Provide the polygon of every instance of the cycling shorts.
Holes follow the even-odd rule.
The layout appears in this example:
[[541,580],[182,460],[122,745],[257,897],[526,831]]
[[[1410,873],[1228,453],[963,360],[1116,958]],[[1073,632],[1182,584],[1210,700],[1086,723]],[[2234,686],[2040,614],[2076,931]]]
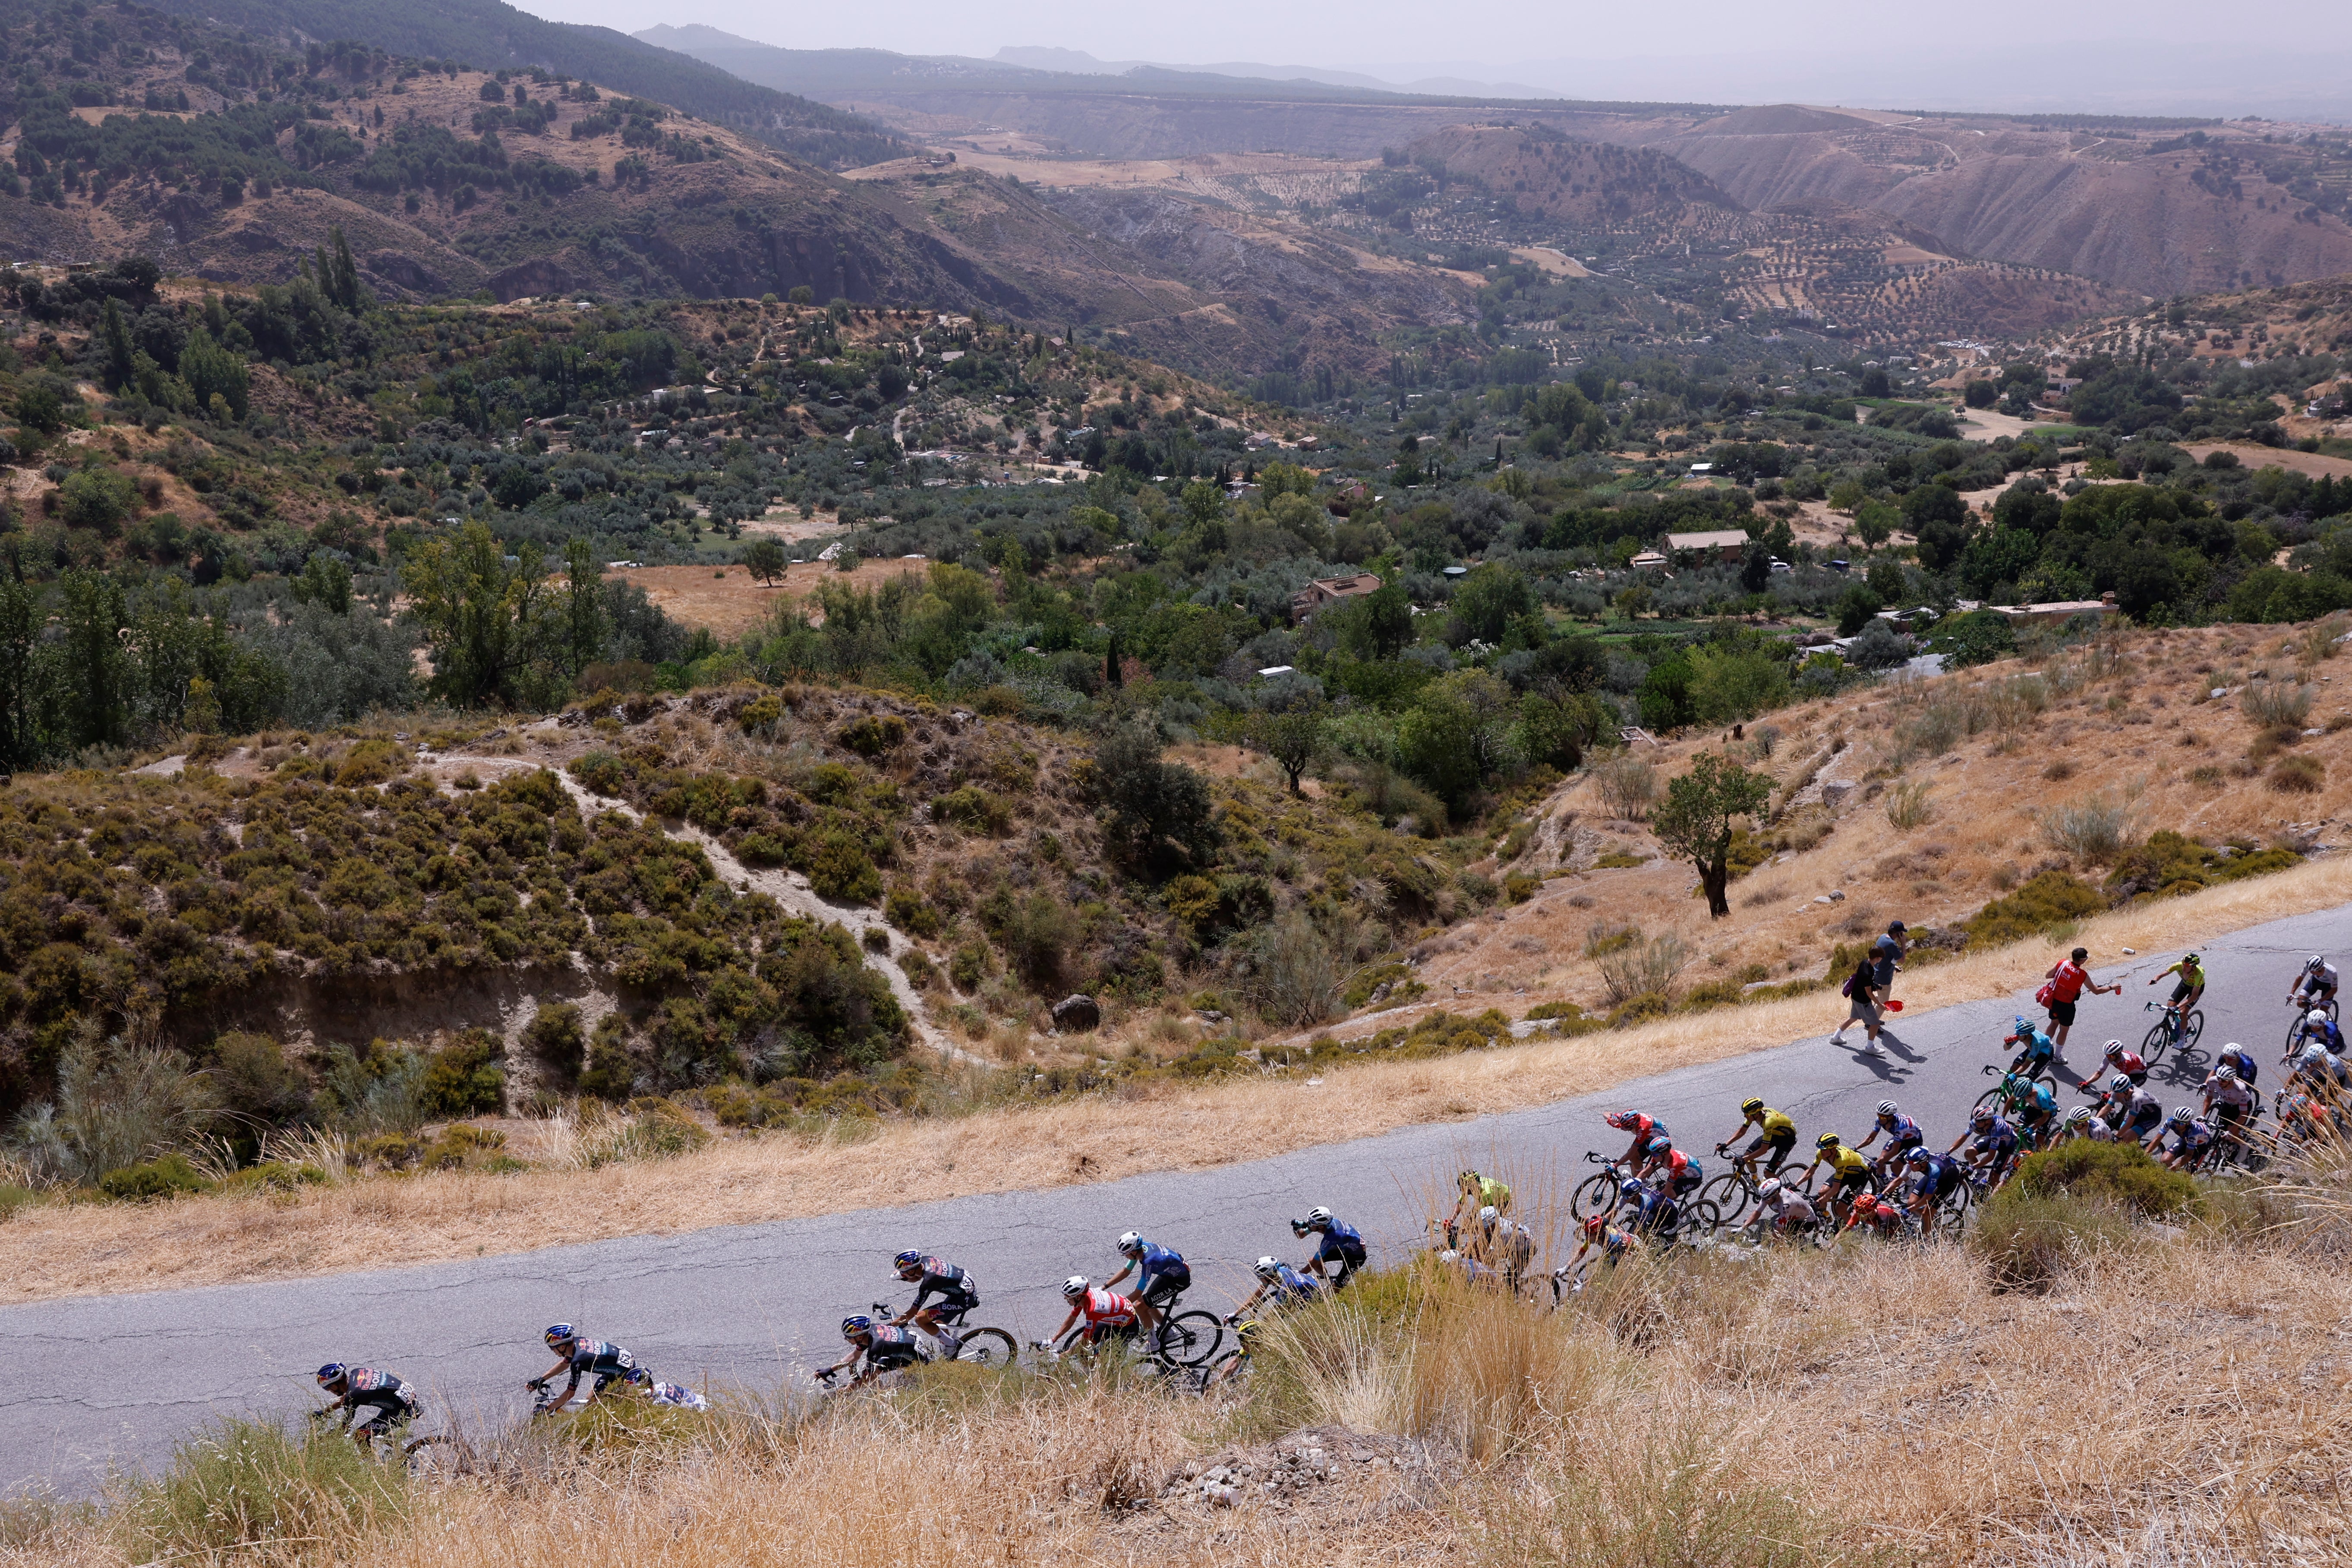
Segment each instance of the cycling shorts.
[[1166,1304],[1190,1288],[1192,1281],[1187,1269],[1146,1274],[1139,1282],[1138,1298],[1157,1307]]
[[896,1370],[916,1364],[925,1359],[918,1345],[897,1343],[884,1344],[878,1343],[867,1350],[866,1360],[869,1366],[881,1371]]
[[2053,1001],[2047,1005],[2048,1018],[2053,1025],[2068,1028],[2075,1021],[2077,1004],[2074,1001]]
[[2170,1002],[2177,1005],[2200,991],[2202,986],[2193,986],[2185,980],[2176,984],[2175,989],[2171,994]]
[[412,1419],[415,1414],[415,1408],[395,1393],[387,1391],[354,1401],[352,1407],[359,1418],[354,1421],[352,1430],[356,1433],[381,1435]]
[[1774,1154],[1768,1168],[1776,1172],[1796,1145],[1797,1134],[1794,1126],[1782,1131],[1761,1134],[1747,1145],[1746,1155],[1752,1158],[1769,1148]]
[[1681,1172],[1671,1176],[1667,1184],[1668,1191],[1678,1197],[1692,1192],[1703,1185],[1704,1172],[1697,1161],[1691,1161]]
[[1833,1168],[1829,1172],[1830,1181],[1826,1190],[1832,1196],[1841,1191],[1852,1196],[1871,1189],[1872,1174],[1868,1167],[1852,1171],[1840,1171]]

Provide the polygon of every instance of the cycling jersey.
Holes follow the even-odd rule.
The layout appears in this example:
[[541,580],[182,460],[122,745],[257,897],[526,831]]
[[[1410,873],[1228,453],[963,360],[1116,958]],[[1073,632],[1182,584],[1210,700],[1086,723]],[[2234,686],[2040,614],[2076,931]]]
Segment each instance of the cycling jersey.
[[1947,1196],[1959,1186],[1965,1176],[1965,1168],[1960,1162],[1948,1155],[1933,1155],[1918,1168],[1914,1180],[1914,1192],[1921,1197],[1932,1200]]
[[1842,1179],[1853,1179],[1867,1176],[1871,1167],[1869,1157],[1853,1148],[1841,1145],[1823,1156],[1830,1166],[1833,1176]]
[[1121,1326],[1137,1322],[1131,1302],[1124,1296],[1091,1286],[1077,1304],[1089,1328],[1105,1325]]
[[2021,1048],[2021,1054],[2047,1059],[2054,1053],[2055,1046],[2053,1037],[2029,1025],[2012,1039]]
[[1974,1153],[1994,1155],[1997,1158],[2005,1159],[2015,1152],[2019,1139],[2014,1127],[2004,1119],[1996,1117],[1989,1127],[1979,1133],[1970,1146]]
[[2168,975],[2177,975],[2179,978],[2179,985],[2187,990],[2192,991],[2202,988],[2206,985],[2207,977],[2201,964],[2193,965],[2184,960],[2159,972],[2158,979]]
[[1801,1195],[1784,1188],[1765,1202],[1776,1223],[1782,1226],[1805,1223],[1817,1220],[1819,1217],[1811,1203]]
[[2212,1143],[2214,1134],[2211,1125],[2200,1119],[2194,1119],[2186,1125],[2171,1129],[2176,1154],[2192,1155]]
[[1475,1181],[1475,1193],[1482,1206],[1495,1207],[1499,1213],[1507,1210],[1510,1201],[1510,1189],[1508,1186],[1494,1178],[1481,1176]]
[[655,1403],[701,1411],[709,1408],[708,1400],[691,1389],[669,1382],[654,1382],[647,1392]]
[[355,1412],[365,1409],[373,1413],[358,1425],[362,1430],[374,1429],[413,1416],[417,1405],[415,1391],[394,1374],[367,1367],[352,1367],[346,1373],[347,1391],[336,1404]]
[[1760,1132],[1767,1138],[1795,1138],[1797,1129],[1792,1118],[1779,1110],[1768,1108],[1748,1116],[1743,1125],[1753,1123]]
[[2145,1076],[2147,1071],[2144,1059],[2137,1052],[2127,1050],[2110,1051],[2105,1059],[2114,1071],[2136,1080]]
[[1890,1142],[1889,1152],[1900,1151],[1921,1143],[1924,1137],[1923,1132],[1914,1119],[1899,1113],[1890,1118],[1883,1115],[1878,1118],[1878,1127],[1889,1134]]
[[2164,1109],[2156,1095],[2143,1087],[2135,1087],[2128,1095],[2118,1101],[2126,1123],[2140,1131],[2161,1121]]
[[908,1329],[884,1324],[871,1330],[862,1353],[868,1365],[877,1370],[890,1370],[929,1361],[929,1355],[919,1338]]
[[1266,1282],[1273,1303],[1278,1307],[1309,1304],[1315,1300],[1319,1283],[1312,1277],[1302,1273],[1288,1264],[1278,1264],[1275,1279]]
[[2115,1130],[2105,1121],[2095,1116],[2077,1125],[2075,1130],[2076,1135],[2101,1142],[2113,1142],[2116,1136]]
[[1181,1274],[1189,1276],[1189,1268],[1181,1255],[1159,1244],[1147,1241],[1142,1244],[1139,1257],[1133,1260],[1141,1276],[1145,1278],[1165,1274]]
[[1317,1254],[1318,1260],[1326,1262],[1345,1261],[1350,1268],[1360,1266],[1367,1254],[1360,1234],[1353,1228],[1335,1219],[1320,1231],[1321,1239]]
[[934,1257],[926,1256],[919,1264],[922,1271],[910,1313],[923,1310],[926,1301],[934,1295],[940,1296],[941,1308],[956,1312],[968,1312],[979,1304],[976,1281],[965,1270]]
[[1670,1234],[1678,1227],[1680,1216],[1679,1205],[1672,1196],[1662,1190],[1630,1186],[1627,1193],[1637,1200],[1637,1224],[1642,1230]]
[[2334,992],[2339,986],[2338,973],[2333,965],[2324,963],[2315,969],[2306,969],[2300,982],[2300,988],[2315,993],[2320,991]]
[[2033,1083],[2033,1090],[2030,1108],[2033,1113],[2045,1117],[2055,1113],[2057,1107],[2053,1090],[2046,1081],[2037,1080]]
[[2202,1085],[2203,1092],[2218,1105],[2243,1108],[2251,1104],[2254,1092],[2242,1081],[2237,1079],[2224,1080],[2217,1073],[2209,1076]]
[[615,1378],[625,1379],[636,1365],[633,1357],[625,1349],[608,1343],[590,1340],[575,1340],[570,1364],[570,1387],[574,1390],[584,1377],[593,1376],[595,1389],[600,1392]]
[[1661,1166],[1661,1172],[1671,1185],[1678,1188],[1696,1182],[1703,1174],[1703,1169],[1698,1163],[1678,1149],[1671,1148],[1662,1156],[1654,1156],[1654,1162]]
[[2233,1069],[2241,1082],[2252,1087],[2258,1080],[2258,1068],[2250,1053],[2242,1047],[2233,1051],[2225,1049],[2216,1059],[2215,1067],[2228,1066]]

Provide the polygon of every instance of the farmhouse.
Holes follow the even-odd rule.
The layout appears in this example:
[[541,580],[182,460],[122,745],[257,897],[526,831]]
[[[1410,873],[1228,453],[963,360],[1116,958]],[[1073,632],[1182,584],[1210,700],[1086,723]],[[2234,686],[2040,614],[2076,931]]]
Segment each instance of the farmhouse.
[[1740,558],[1748,541],[1748,534],[1742,529],[1685,533],[1670,533],[1665,537],[1669,553],[1688,551],[1714,555],[1721,560],[1736,561]]
[[1382,586],[1382,580],[1377,573],[1364,572],[1347,576],[1314,580],[1292,595],[1290,602],[1291,618],[1297,622],[1304,622],[1324,605],[1349,597],[1371,594]]

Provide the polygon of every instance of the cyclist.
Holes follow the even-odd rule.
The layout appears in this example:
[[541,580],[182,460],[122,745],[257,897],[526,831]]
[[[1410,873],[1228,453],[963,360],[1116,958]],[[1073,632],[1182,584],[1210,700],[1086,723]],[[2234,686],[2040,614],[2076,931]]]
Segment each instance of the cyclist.
[[[342,1411],[338,1431],[347,1430],[362,1449],[371,1447],[375,1436],[387,1436],[414,1420],[418,1413],[418,1401],[414,1387],[390,1372],[361,1366],[351,1368],[341,1363],[329,1363],[320,1368],[314,1376],[322,1391],[335,1397],[325,1411]],[[364,1410],[365,1418],[353,1421]]]
[[1825,1165],[1829,1167],[1827,1186],[1816,1197],[1841,1223],[1853,1196],[1872,1187],[1873,1169],[1870,1160],[1857,1149],[1844,1146],[1837,1134],[1826,1132],[1817,1136],[1815,1158],[1798,1180],[1810,1191],[1813,1172]]
[[2125,1075],[2136,1085],[2145,1082],[2149,1069],[2139,1053],[2126,1047],[2120,1040],[2111,1040],[2106,1044],[2098,1070],[2095,1070],[2094,1080],[2085,1080],[2086,1084],[2095,1090],[2095,1071],[2108,1071]]
[[1295,1237],[1303,1238],[1311,1232],[1320,1237],[1317,1252],[1307,1260],[1304,1271],[1329,1281],[1332,1291],[1342,1290],[1355,1270],[1363,1266],[1369,1254],[1360,1233],[1353,1228],[1336,1219],[1329,1208],[1318,1207],[1311,1210],[1305,1219],[1289,1221]]
[[1535,1255],[1536,1244],[1532,1234],[1526,1226],[1503,1219],[1494,1206],[1479,1209],[1475,1228],[1465,1246],[1459,1249],[1479,1261],[1502,1270],[1515,1284]]
[[1120,1271],[1103,1284],[1106,1291],[1115,1288],[1131,1273],[1138,1274],[1138,1285],[1129,1299],[1154,1350],[1162,1344],[1162,1322],[1172,1311],[1175,1301],[1192,1283],[1188,1265],[1179,1253],[1144,1239],[1138,1232],[1122,1233],[1115,1247],[1127,1262]]
[[2056,1058],[2057,1047],[2052,1036],[2036,1029],[2030,1020],[2021,1016],[2015,1016],[2013,1032],[2003,1039],[2003,1045],[2021,1047],[2008,1071],[2012,1074],[2037,1073],[2051,1066]]
[[1457,1203],[1445,1223],[1449,1239],[1456,1236],[1460,1223],[1465,1216],[1481,1208],[1489,1208],[1507,1216],[1510,1211],[1511,1189],[1507,1184],[1472,1170],[1465,1170],[1459,1175]]
[[975,1279],[966,1270],[937,1258],[909,1249],[898,1252],[893,1260],[898,1279],[917,1285],[915,1299],[908,1308],[892,1321],[892,1326],[905,1327],[910,1322],[940,1342],[945,1354],[952,1360],[955,1344],[965,1316],[981,1303]]
[[1678,1199],[1697,1189],[1704,1182],[1704,1169],[1700,1163],[1673,1146],[1669,1139],[1662,1134],[1655,1136],[1644,1146],[1643,1166],[1635,1172],[1637,1179],[1659,1182],[1671,1195]]
[[583,1338],[568,1323],[557,1323],[547,1328],[542,1338],[559,1358],[554,1366],[527,1385],[535,1392],[544,1389],[559,1374],[569,1373],[569,1381],[562,1397],[552,1402],[550,1412],[565,1409],[584,1378],[593,1378],[589,1396],[582,1408],[593,1404],[614,1382],[626,1379],[637,1364],[628,1351],[609,1343]]
[[654,1404],[701,1412],[709,1409],[709,1401],[698,1393],[683,1385],[653,1379],[648,1375],[635,1381],[634,1386],[640,1396]]
[[1843,1229],[1849,1230],[1864,1226],[1882,1237],[1900,1234],[1904,1228],[1906,1217],[1902,1208],[1890,1197],[1884,1197],[1870,1192],[1863,1192],[1853,1200]]
[[2241,1078],[2235,1067],[2225,1061],[2215,1068],[2201,1085],[2200,1113],[2221,1140],[2230,1145],[2242,1145],[2252,1115],[2254,1092]]
[[1967,1178],[1967,1166],[1949,1155],[1938,1155],[1922,1146],[1912,1151],[1906,1161],[1912,1176],[1906,1202],[1919,1218],[1925,1233],[1933,1236],[1938,1206],[1961,1186]]
[[2039,1149],[2054,1134],[2057,1124],[2058,1109],[2053,1089],[2047,1080],[2036,1079],[2031,1081],[2032,1095],[2015,1113],[2015,1124],[2022,1140],[2029,1148]]
[[2298,1044],[2306,1041],[2315,1041],[2333,1055],[2342,1056],[2345,1049],[2345,1039],[2336,1019],[2323,1009],[2315,1007],[2305,1013],[2300,1022],[2295,1040]]
[[1909,1149],[1924,1145],[1924,1134],[1916,1121],[1902,1113],[1893,1100],[1884,1100],[1877,1104],[1875,1121],[1857,1148],[1858,1152],[1867,1151],[1883,1133],[1888,1135],[1888,1145],[1874,1161],[1874,1168],[1882,1177],[1891,1168],[1901,1164]]
[[2116,1135],[2114,1130],[2089,1106],[2075,1106],[2066,1113],[2061,1127],[2061,1139],[2084,1138],[2102,1142],[2113,1142]]
[[1617,1214],[1625,1214],[1630,1207],[1633,1228],[1639,1234],[1654,1237],[1661,1242],[1671,1246],[1677,1238],[1681,1214],[1679,1203],[1667,1192],[1633,1177],[1621,1184]]
[[1962,1142],[1970,1144],[1970,1154],[1967,1164],[1970,1176],[1988,1192],[1999,1186],[2014,1161],[2019,1146],[2019,1135],[2013,1125],[1988,1106],[1979,1106],[1972,1113],[1969,1127],[1947,1153],[1956,1155]]
[[2109,1079],[2106,1092],[2102,1094],[2098,1110],[2118,1140],[2139,1141],[2162,1123],[2163,1109],[2156,1095],[2143,1085],[2134,1083],[2127,1076],[2119,1072]]
[[2172,1149],[2163,1156],[2163,1164],[2169,1169],[2189,1169],[2195,1166],[2213,1144],[2215,1135],[2211,1125],[2197,1116],[2188,1105],[2175,1107],[2167,1120],[2166,1127],[2175,1140]]
[[2152,987],[2168,976],[2178,976],[2178,982],[2165,1009],[2176,1039],[2185,1033],[2187,1015],[2198,1001],[2206,987],[2207,977],[2199,954],[2192,952],[2184,956],[2183,959],[2161,971],[2147,983]]
[[2334,1099],[2347,1081],[2347,1071],[2342,1056],[2330,1052],[2322,1042],[2311,1041],[2303,1045],[2300,1051],[2293,1056],[2294,1067],[2287,1081],[2290,1086],[2299,1083],[2312,1093],[2324,1099]]
[[2321,956],[2314,955],[2307,961],[2299,974],[2288,999],[2291,1005],[2310,1009],[2335,999],[2339,983],[2337,970]]
[[2055,1065],[2065,1068],[2064,1047],[2072,1025],[2075,1020],[2079,998],[2085,988],[2096,995],[2105,993],[2122,994],[2121,983],[2102,987],[2093,978],[2086,967],[2088,949],[2078,946],[2046,974],[2047,984],[2036,999],[2046,1007],[2053,1042]]
[[1811,1228],[1820,1223],[1821,1216],[1807,1195],[1776,1178],[1762,1183],[1758,1194],[1762,1215],[1778,1233]]
[[1611,1113],[1604,1118],[1605,1124],[1612,1128],[1631,1133],[1633,1139],[1625,1155],[1616,1164],[1631,1165],[1652,1138],[1669,1135],[1664,1123],[1629,1109]]
[[1120,1331],[1138,1324],[1139,1317],[1129,1298],[1093,1286],[1087,1276],[1077,1275],[1064,1281],[1060,1293],[1071,1304],[1063,1323],[1050,1338],[1057,1346],[1083,1318],[1084,1325],[1079,1336],[1089,1347],[1099,1344]]
[[2291,1088],[2281,1094],[2275,1108],[2280,1125],[2280,1134],[2283,1139],[2304,1143],[2332,1134],[2334,1119],[2327,1106],[2302,1090]]
[[2243,1046],[2236,1042],[2229,1042],[2216,1058],[2215,1068],[2226,1066],[2234,1070],[2241,1081],[2251,1087],[2258,1082],[2258,1070],[2252,1055]]
[[1255,1291],[1227,1321],[1230,1325],[1237,1318],[1247,1316],[1264,1301],[1275,1312],[1313,1304],[1319,1293],[1319,1282],[1270,1255],[1258,1258],[1252,1270],[1259,1283]]
[[1598,1247],[1600,1260],[1613,1266],[1643,1245],[1640,1234],[1610,1224],[1605,1217],[1596,1214],[1581,1221],[1580,1243],[1570,1260],[1555,1272],[1555,1291],[1560,1279],[1573,1275],[1588,1251]]
[[1753,1177],[1757,1160],[1770,1151],[1763,1170],[1769,1176],[1776,1176],[1796,1145],[1797,1129],[1793,1120],[1783,1113],[1768,1107],[1760,1097],[1750,1097],[1742,1103],[1743,1121],[1733,1134],[1714,1146],[1717,1155],[1728,1155],[1729,1145],[1754,1125],[1759,1134],[1732,1163]]
[[927,1364],[930,1358],[920,1339],[911,1330],[892,1324],[877,1324],[865,1313],[847,1316],[841,1322],[842,1336],[851,1348],[840,1361],[820,1370],[815,1375],[819,1381],[830,1383],[832,1377],[863,1359],[865,1364],[848,1386],[856,1388],[886,1373]]

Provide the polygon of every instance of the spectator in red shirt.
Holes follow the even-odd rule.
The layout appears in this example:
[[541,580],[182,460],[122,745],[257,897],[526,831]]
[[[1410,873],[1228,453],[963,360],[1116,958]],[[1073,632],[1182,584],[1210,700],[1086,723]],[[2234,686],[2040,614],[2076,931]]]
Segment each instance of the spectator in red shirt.
[[2122,994],[2120,983],[2104,988],[2094,980],[2086,967],[2087,948],[2078,947],[2048,972],[2050,998],[2047,1007],[2051,1035],[2056,1049],[2053,1065],[2066,1069],[2064,1051],[2068,1031],[2076,1016],[2076,1003],[2085,988],[2094,994]]

